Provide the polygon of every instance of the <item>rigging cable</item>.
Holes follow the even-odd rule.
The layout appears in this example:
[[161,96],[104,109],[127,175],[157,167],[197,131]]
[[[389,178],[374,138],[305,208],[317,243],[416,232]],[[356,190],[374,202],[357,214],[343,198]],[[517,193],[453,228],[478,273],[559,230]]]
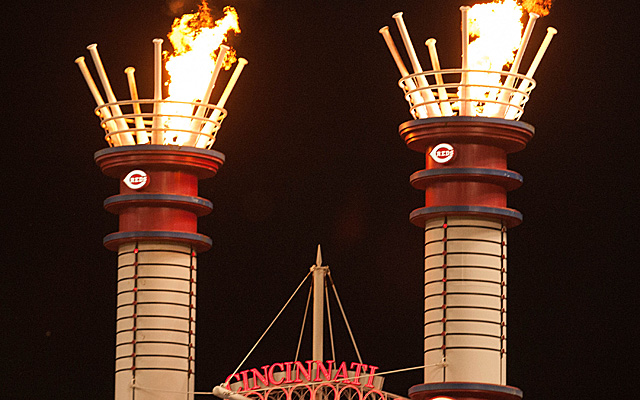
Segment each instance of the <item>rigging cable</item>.
[[330,271],[327,271],[327,275],[331,283],[337,301],[344,320],[354,347],[356,353],[359,361],[362,365],[362,360],[351,329],[337,292],[337,290],[331,275]]
[[231,375],[227,379],[224,386],[226,386],[229,384],[230,380],[239,370],[267,333],[288,305],[293,298],[297,293],[311,273],[309,272],[295,290],[294,292],[281,309],[262,335],[257,341],[245,357]]
[[333,360],[336,360],[335,348],[334,343],[334,339],[332,327],[332,322],[328,292],[328,288],[325,281],[325,298],[326,302],[327,314],[329,325],[330,340],[332,352],[332,356]]
[[305,312],[303,318],[301,329],[300,333],[294,361],[298,361],[299,351],[300,351],[303,334],[306,322],[306,320],[309,308],[310,301],[312,294],[313,287],[311,286],[310,285],[309,296],[308,294],[307,302],[305,308]]

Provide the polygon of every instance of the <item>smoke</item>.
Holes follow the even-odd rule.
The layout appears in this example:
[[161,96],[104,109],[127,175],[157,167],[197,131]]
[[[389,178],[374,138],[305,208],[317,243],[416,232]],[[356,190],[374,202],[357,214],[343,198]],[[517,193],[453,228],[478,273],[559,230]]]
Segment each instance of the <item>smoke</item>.
[[167,15],[175,17],[192,11],[198,8],[199,0],[165,0],[165,10]]
[[552,4],[552,0],[522,0],[522,7],[529,13],[535,13],[543,17],[549,14],[550,9]]

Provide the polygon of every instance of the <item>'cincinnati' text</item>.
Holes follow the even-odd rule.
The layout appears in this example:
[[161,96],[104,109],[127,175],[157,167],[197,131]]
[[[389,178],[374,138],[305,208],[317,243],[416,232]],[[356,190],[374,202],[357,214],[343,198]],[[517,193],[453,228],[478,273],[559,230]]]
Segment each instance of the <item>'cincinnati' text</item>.
[[345,361],[337,365],[334,360],[323,361],[309,360],[304,363],[299,361],[276,363],[261,367],[261,371],[256,368],[248,369],[227,377],[228,390],[232,384],[242,383],[241,387],[235,389],[238,393],[268,387],[309,382],[307,383],[332,381],[347,384],[362,386],[369,388],[374,388],[374,382],[375,374],[379,367],[355,362],[351,362],[349,370]]

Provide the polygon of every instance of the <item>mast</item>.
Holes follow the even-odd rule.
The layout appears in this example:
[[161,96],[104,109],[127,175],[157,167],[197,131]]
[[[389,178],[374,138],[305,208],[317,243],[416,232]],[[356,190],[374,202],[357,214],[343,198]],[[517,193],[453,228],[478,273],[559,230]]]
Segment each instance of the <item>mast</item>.
[[328,267],[322,265],[321,247],[318,245],[315,265],[310,268],[313,273],[313,320],[312,351],[312,360],[322,361],[324,360],[323,356],[324,308],[325,295],[324,297],[325,280]]

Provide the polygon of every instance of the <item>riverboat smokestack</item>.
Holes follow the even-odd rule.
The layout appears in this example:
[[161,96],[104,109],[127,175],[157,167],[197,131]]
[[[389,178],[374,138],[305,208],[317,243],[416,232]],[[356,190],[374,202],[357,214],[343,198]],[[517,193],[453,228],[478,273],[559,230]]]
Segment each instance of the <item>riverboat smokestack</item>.
[[[518,211],[507,207],[506,193],[522,185],[522,175],[507,169],[507,155],[523,150],[534,134],[534,127],[518,120],[535,84],[532,76],[556,29],[551,28],[528,74],[520,74],[516,65],[509,71],[477,70],[470,66],[468,50],[469,42],[467,25],[474,8],[462,7],[462,69],[440,69],[434,39],[427,40],[434,70],[407,75],[387,27],[380,30],[402,76],[399,83],[410,106],[410,112],[414,119],[400,125],[399,132],[409,149],[425,154],[426,168],[411,175],[410,180],[412,186],[425,192],[425,206],[411,212],[409,221],[425,230],[424,283],[424,382],[411,388],[408,393],[413,400],[445,399],[486,400],[518,400],[522,398],[522,390],[506,385],[507,325],[507,230],[520,224],[523,216]],[[519,63],[534,26],[531,22],[520,42]],[[423,111],[440,107],[442,118]],[[403,24],[400,35],[403,39],[409,34]],[[533,14],[530,21],[539,17]]]
[[210,249],[213,240],[197,231],[197,218],[212,211],[212,202],[197,195],[199,180],[214,177],[226,158],[222,153],[210,149],[222,121],[227,114],[223,106],[247,61],[241,59],[218,105],[209,104],[209,98],[225,54],[230,49],[222,44],[216,63],[216,69],[200,90],[208,89],[206,98],[189,102],[162,98],[161,39],[154,39],[154,99],[139,99],[132,66],[125,70],[132,99],[118,102],[111,88],[95,44],[88,46],[109,103],[104,101],[82,56],[76,60],[97,104],[96,113],[100,118],[109,147],[94,153],[95,161],[104,174],[119,181],[119,193],[104,200],[105,209],[119,216],[119,231],[106,236],[103,242],[107,249],[118,252],[115,375],[115,400],[188,400],[194,398],[197,254]]

